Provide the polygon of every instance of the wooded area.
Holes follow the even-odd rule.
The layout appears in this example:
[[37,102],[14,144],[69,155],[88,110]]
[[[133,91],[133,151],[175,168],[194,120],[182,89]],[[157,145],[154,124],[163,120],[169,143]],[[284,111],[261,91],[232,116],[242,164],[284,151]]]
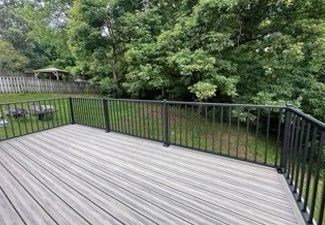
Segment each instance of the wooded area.
[[254,0],[127,0],[78,0],[72,1],[50,0],[0,0],[0,66],[11,71],[27,71],[48,66],[53,66],[68,70],[72,75],[100,83],[104,93],[114,97],[129,97],[161,99],[193,100],[215,102],[251,103],[266,104],[282,104],[289,102],[321,120],[325,120],[325,20],[324,7],[321,0],[272,0],[268,1]]

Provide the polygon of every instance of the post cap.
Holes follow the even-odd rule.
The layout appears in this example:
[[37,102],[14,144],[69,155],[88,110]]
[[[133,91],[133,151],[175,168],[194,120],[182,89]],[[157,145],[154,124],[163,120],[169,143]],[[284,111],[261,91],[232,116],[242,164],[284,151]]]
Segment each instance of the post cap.
[[293,107],[293,104],[289,102],[286,102],[285,105],[287,107]]

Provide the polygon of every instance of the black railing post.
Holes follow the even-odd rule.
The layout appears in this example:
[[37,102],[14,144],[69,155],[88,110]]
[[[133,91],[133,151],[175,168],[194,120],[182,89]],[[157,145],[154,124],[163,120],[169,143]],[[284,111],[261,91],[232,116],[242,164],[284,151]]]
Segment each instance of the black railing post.
[[290,105],[288,104],[286,104],[285,115],[285,123],[283,140],[282,149],[280,157],[281,157],[280,162],[280,166],[281,172],[285,173],[287,168],[288,157],[289,151],[290,130],[291,125],[292,113],[289,109]]
[[69,97],[69,102],[70,110],[71,124],[75,124],[75,120],[73,106],[72,99],[73,98]]
[[168,147],[170,145],[169,140],[169,126],[168,119],[169,121],[168,109],[168,105],[167,100],[163,100],[162,105],[162,111],[163,115],[162,116],[163,132],[163,142],[165,147]]
[[105,98],[107,97],[103,98],[103,104],[104,116],[105,128],[106,132],[110,132],[111,131],[110,126],[109,119],[109,115],[108,102],[109,102],[107,98]]

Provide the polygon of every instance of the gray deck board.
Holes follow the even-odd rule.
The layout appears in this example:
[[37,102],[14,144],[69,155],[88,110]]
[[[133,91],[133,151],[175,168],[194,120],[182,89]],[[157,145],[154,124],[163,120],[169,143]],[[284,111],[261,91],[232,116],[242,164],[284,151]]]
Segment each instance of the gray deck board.
[[245,224],[286,225],[301,224],[300,218],[295,214],[296,207],[292,202],[280,175],[272,168],[239,161],[174,146],[166,148],[159,143],[115,133],[106,133],[101,130],[78,125],[71,125],[0,142],[0,202],[0,224],[131,224]]

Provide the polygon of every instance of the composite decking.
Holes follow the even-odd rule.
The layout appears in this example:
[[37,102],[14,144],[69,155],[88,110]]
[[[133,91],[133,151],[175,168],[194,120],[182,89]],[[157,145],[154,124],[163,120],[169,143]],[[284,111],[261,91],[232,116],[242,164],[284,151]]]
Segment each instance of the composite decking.
[[0,142],[0,224],[26,224],[30,225],[59,224],[164,224],[246,224],[285,225],[304,224],[283,178],[275,169],[173,146],[166,148],[159,143],[115,133],[106,133],[101,130],[78,125],[70,125]]

